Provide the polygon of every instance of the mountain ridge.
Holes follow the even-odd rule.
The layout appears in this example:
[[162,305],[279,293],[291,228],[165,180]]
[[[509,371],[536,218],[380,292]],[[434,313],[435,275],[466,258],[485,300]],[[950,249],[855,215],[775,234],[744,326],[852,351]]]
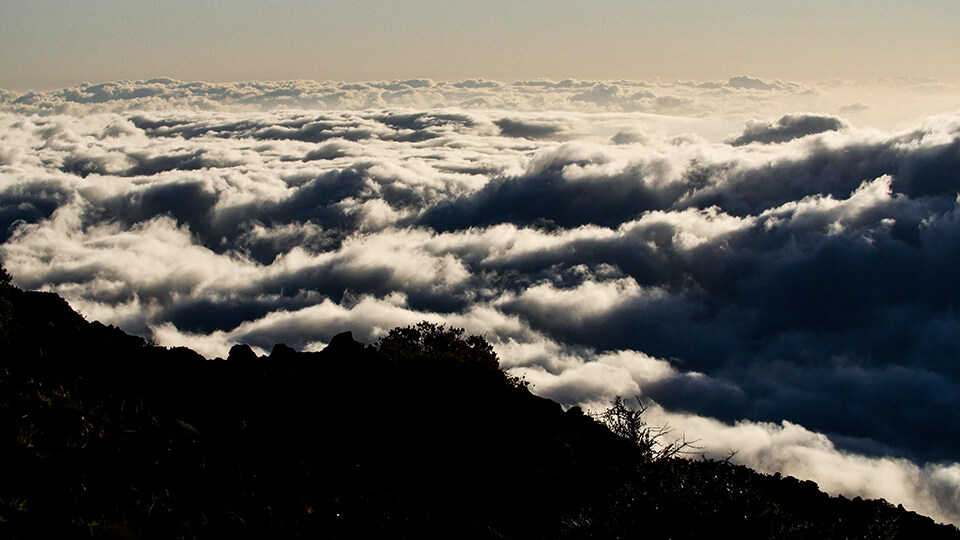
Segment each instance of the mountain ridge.
[[56,294],[21,290],[0,282],[0,401],[0,452],[7,457],[9,475],[0,487],[0,531],[9,538],[66,537],[119,538],[233,538],[318,536],[332,538],[614,538],[632,534],[660,538],[696,538],[720,533],[755,538],[960,538],[958,530],[883,501],[828,497],[813,482],[762,474],[724,461],[651,458],[576,407],[565,411],[559,404],[531,394],[523,382],[505,375],[484,339],[430,323],[394,330],[372,347],[354,341],[349,333],[337,334],[325,351],[305,353],[277,344],[269,355],[258,356],[247,346],[235,346],[226,359],[208,360],[186,348],[166,349],[98,322],[88,322]]

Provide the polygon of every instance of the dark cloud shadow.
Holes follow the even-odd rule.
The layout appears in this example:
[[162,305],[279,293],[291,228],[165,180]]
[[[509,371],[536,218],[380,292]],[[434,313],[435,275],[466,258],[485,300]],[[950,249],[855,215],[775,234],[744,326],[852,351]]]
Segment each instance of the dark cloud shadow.
[[806,136],[831,131],[838,131],[847,127],[847,123],[838,117],[807,114],[790,114],[783,116],[774,122],[764,122],[754,121],[749,123],[741,135],[727,142],[735,147],[757,142],[764,144],[782,143]]

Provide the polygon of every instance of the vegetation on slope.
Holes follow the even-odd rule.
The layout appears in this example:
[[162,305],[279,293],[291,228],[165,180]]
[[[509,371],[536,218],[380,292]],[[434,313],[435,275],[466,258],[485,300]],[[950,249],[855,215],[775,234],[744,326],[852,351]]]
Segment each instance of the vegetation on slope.
[[501,372],[494,350],[482,338],[428,323],[393,330],[373,346],[363,346],[345,333],[337,335],[322,353],[299,353],[279,344],[268,356],[257,357],[249,347],[235,346],[227,359],[207,360],[186,349],[162,349],[111,327],[85,321],[55,294],[16,290],[4,273],[0,284],[0,450],[5,465],[0,490],[0,538],[615,538],[619,537],[688,538],[734,534],[759,538],[960,538],[957,530],[880,501],[849,500],[825,496],[812,482],[763,475],[729,463],[661,456],[614,433],[576,408],[568,410],[530,393],[524,382]]

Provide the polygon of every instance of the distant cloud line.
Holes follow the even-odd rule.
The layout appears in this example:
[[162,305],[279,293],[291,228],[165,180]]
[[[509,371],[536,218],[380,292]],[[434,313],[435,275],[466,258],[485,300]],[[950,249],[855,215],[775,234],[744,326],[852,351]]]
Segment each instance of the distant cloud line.
[[937,102],[949,101],[957,107],[956,87],[932,80],[903,78],[872,81],[827,81],[819,83],[803,83],[791,81],[766,81],[747,76],[736,76],[722,81],[644,81],[534,80],[507,82],[478,79],[448,82],[422,79],[352,83],[325,81],[250,81],[230,83],[190,82],[165,78],[80,85],[55,91],[29,92],[0,91],[0,109],[21,114],[70,114],[177,109],[203,111],[265,111],[283,109],[329,110],[356,110],[401,107],[417,109],[453,108],[475,110],[626,112],[693,116],[731,113],[769,118],[776,111],[817,110],[868,117],[875,113],[898,115],[896,111],[882,113],[860,100],[878,97],[877,90],[900,97],[900,106],[928,113],[933,110],[916,101]]
[[628,111],[681,110],[694,105],[692,98],[673,95],[694,93],[718,96],[725,92],[737,92],[742,94],[797,93],[805,90],[799,83],[779,82],[768,83],[748,77],[735,77],[727,81],[712,83],[677,82],[664,84],[633,81],[520,81],[509,83],[478,79],[453,82],[439,82],[423,79],[360,83],[305,81],[218,83],[184,82],[164,78],[141,81],[122,81],[98,84],[85,84],[57,91],[0,94],[0,105],[18,112],[67,112],[70,106],[86,106],[93,109],[114,110],[118,107],[145,109],[175,106],[203,110],[217,110],[234,107],[268,110],[280,108],[316,109],[360,109],[392,106],[527,109],[561,108],[566,110],[596,108]]

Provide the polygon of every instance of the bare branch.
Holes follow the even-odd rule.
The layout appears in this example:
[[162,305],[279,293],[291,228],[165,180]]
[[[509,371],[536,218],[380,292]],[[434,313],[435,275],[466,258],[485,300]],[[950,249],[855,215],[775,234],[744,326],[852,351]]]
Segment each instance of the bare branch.
[[673,458],[692,453],[702,448],[696,444],[699,440],[687,441],[684,434],[668,442],[664,442],[673,431],[668,425],[660,426],[649,426],[643,418],[643,414],[649,407],[642,402],[640,396],[634,396],[636,400],[636,406],[632,409],[621,396],[616,396],[609,409],[591,415],[606,425],[613,433],[626,439],[638,447],[647,459],[654,461]]

